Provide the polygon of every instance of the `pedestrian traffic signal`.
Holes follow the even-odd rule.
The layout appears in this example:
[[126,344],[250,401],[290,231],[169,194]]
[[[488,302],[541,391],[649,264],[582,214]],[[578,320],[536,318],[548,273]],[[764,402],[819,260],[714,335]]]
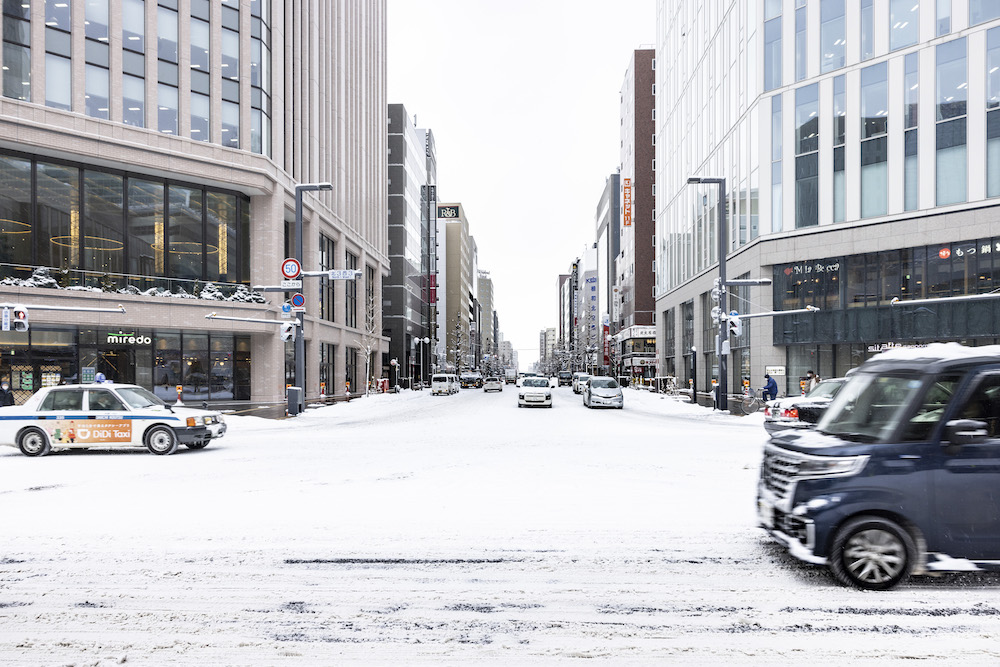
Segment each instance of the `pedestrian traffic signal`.
[[282,341],[286,341],[294,340],[296,331],[296,325],[291,322],[281,323],[280,335]]
[[29,329],[29,316],[27,308],[22,305],[15,305],[12,309],[11,318],[13,331],[18,332],[27,332]]

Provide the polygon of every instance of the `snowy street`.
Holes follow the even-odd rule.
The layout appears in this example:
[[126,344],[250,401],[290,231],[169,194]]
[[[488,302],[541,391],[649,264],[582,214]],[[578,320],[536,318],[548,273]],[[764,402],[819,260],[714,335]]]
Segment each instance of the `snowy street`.
[[493,664],[504,665],[589,658],[609,664],[804,664],[909,663],[918,658],[953,664],[995,664],[1000,657],[1000,576],[919,577],[887,594],[841,588],[825,571],[794,560],[755,527],[755,486],[764,434],[761,413],[740,419],[641,391],[625,390],[625,410],[587,410],[569,387],[555,388],[553,409],[517,409],[517,388],[508,384],[499,395],[468,388],[455,396],[433,396],[427,391],[380,395],[308,411],[298,418],[273,421],[250,417],[228,416],[229,433],[206,449],[159,457],[145,452],[65,451],[34,460],[11,448],[0,448],[0,665],[19,665]]

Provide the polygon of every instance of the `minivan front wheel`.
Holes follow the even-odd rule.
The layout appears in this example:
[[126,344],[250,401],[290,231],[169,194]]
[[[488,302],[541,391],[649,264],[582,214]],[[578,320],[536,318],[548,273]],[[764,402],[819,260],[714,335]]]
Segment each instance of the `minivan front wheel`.
[[916,554],[915,542],[907,531],[892,520],[875,516],[862,516],[850,520],[837,531],[832,547],[830,561],[831,572],[840,583],[866,590],[889,590],[909,576]]

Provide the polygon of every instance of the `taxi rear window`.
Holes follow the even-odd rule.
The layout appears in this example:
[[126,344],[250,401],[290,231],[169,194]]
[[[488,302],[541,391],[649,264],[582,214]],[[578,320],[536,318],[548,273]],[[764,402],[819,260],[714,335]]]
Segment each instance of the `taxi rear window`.
[[83,390],[55,390],[49,393],[43,401],[38,411],[71,411],[83,409]]

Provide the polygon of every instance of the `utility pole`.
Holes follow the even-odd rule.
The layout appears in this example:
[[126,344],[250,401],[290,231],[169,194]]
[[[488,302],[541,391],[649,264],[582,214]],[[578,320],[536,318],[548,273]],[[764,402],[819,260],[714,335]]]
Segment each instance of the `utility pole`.
[[[304,260],[303,237],[303,192],[308,191],[333,190],[333,184],[326,182],[321,183],[312,183],[295,185],[295,213],[296,235],[296,252],[295,257],[301,266]],[[300,311],[297,315],[298,326],[294,343],[295,359],[295,382],[301,387],[299,411],[304,410],[305,382],[304,313]]]

